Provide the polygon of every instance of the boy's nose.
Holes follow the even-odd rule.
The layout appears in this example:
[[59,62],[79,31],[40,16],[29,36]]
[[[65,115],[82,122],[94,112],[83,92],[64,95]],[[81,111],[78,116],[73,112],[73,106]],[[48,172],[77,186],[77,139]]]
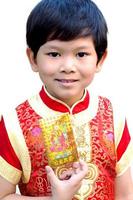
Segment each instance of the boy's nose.
[[60,71],[62,72],[69,73],[77,71],[76,70],[76,64],[74,59],[66,58],[68,59],[63,60],[62,64],[60,68]]

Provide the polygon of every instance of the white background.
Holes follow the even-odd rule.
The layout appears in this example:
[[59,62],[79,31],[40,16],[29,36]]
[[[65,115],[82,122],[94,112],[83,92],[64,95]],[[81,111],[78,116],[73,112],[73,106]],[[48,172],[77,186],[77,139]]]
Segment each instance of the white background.
[[[9,109],[16,106],[28,97],[37,92],[41,87],[41,83],[37,75],[31,71],[26,54],[25,30],[26,22],[29,13],[38,0],[13,0],[11,1],[0,1],[0,113],[5,112]],[[109,34],[108,38],[109,40],[108,57],[103,67],[103,71],[95,77],[95,81],[94,88],[97,87],[97,90],[102,93],[109,94],[117,100],[119,100],[120,105],[125,108],[129,126],[130,131],[133,135],[133,117],[132,119],[133,105],[132,103],[133,99],[133,89],[131,89],[133,84],[133,38],[133,8],[132,1],[130,0],[123,1],[119,0],[94,0],[101,9],[107,21],[109,29]]]

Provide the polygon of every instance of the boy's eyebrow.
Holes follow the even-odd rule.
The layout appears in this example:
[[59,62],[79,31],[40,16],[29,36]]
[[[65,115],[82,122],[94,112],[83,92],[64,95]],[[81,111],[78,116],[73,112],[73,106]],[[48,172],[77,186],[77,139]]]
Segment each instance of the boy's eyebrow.
[[55,49],[60,50],[62,48],[55,45],[51,45],[47,44],[49,45],[46,44],[44,47],[44,48]]
[[84,46],[86,45],[77,47],[77,49],[88,49],[92,48],[92,47],[88,45],[89,46]]

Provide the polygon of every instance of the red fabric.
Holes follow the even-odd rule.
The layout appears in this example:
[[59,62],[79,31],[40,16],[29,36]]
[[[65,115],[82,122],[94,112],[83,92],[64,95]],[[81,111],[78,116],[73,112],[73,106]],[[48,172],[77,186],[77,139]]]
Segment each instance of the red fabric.
[[[67,107],[63,104],[58,101],[54,101],[56,100],[50,98],[46,93],[43,87],[42,88],[39,94],[42,100],[49,108],[55,110],[55,111],[64,112],[62,113],[66,112],[70,112],[69,108]],[[87,108],[89,104],[89,96],[88,91],[84,99],[76,105],[75,106],[73,110],[73,114],[79,113],[80,112],[86,109],[87,109]]]
[[89,94],[88,91],[84,99],[82,99],[84,100],[75,105],[74,109],[73,110],[73,114],[76,114],[82,111],[87,109],[89,105],[89,97],[90,99]]
[[41,129],[39,125],[40,116],[36,113],[35,112],[29,104],[28,101],[27,101],[22,104],[18,106],[16,110],[18,115],[19,123],[20,121],[20,126],[23,132],[25,140],[26,143],[28,148],[31,162],[31,170],[30,179],[28,183],[26,184],[20,181],[19,186],[20,191],[22,195],[29,196],[49,196],[51,193],[51,188],[47,179],[46,171],[45,170],[45,166],[49,164],[48,163],[44,145],[44,141]]
[[130,143],[131,138],[129,132],[126,120],[125,123],[125,124],[122,137],[119,144],[117,148],[117,161],[119,161],[126,150],[126,148],[127,148],[129,143]]
[[21,170],[21,165],[18,158],[15,153],[10,142],[6,129],[4,122],[4,121],[3,117],[0,122],[0,156],[3,157],[4,160],[14,167],[20,170]]

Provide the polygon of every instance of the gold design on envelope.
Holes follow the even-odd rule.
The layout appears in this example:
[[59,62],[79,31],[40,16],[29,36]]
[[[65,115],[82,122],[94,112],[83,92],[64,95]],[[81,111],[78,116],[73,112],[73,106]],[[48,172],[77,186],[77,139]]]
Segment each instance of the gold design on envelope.
[[72,128],[69,114],[64,114],[62,115],[53,117],[46,119],[42,119],[39,121],[43,136],[44,140],[44,143],[46,150],[48,160],[48,164],[56,171],[57,175],[61,173],[60,170],[71,167],[70,162],[71,164],[74,162],[78,160],[78,154],[76,145],[74,137]]

